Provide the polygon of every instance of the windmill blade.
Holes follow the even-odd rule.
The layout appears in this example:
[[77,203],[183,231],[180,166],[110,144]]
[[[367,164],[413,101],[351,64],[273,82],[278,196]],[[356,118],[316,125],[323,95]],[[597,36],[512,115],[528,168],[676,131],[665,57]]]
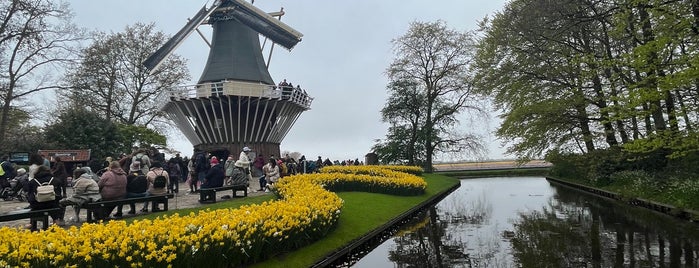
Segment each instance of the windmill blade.
[[297,43],[301,41],[302,34],[263,11],[244,0],[231,0],[238,8],[233,9],[230,14],[237,20],[278,44],[288,49],[292,49]]
[[202,7],[188,23],[172,37],[160,48],[146,59],[143,64],[151,73],[158,68],[161,63],[201,24],[205,20],[217,9],[220,2],[216,2],[209,10],[206,6]]

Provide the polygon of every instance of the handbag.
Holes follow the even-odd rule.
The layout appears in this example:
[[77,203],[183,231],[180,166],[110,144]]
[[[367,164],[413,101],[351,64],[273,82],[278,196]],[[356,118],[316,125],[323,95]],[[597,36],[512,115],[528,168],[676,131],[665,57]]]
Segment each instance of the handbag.
[[36,195],[35,193],[35,198],[37,202],[47,202],[56,200],[56,195],[54,190],[54,186],[50,184],[52,183],[53,177],[52,177],[49,182],[43,183],[44,184],[39,183],[35,178],[35,180],[39,185],[37,188]]

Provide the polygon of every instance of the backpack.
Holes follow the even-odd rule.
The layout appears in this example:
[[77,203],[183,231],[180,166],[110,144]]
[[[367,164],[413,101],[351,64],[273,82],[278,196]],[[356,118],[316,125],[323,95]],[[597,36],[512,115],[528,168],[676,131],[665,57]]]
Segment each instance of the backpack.
[[35,193],[35,198],[37,202],[45,202],[52,201],[56,200],[56,196],[55,194],[54,187],[51,183],[53,179],[53,177],[52,177],[49,182],[44,183],[42,184],[37,181],[39,180],[34,179],[39,185],[37,188],[36,195]]
[[167,178],[163,175],[164,171],[160,171],[162,172],[156,176],[153,182],[153,187],[156,188],[165,188],[167,184]]
[[209,167],[208,166],[207,160],[203,153],[201,153],[197,155],[195,162],[195,168],[197,172],[198,172],[207,171],[205,170]]

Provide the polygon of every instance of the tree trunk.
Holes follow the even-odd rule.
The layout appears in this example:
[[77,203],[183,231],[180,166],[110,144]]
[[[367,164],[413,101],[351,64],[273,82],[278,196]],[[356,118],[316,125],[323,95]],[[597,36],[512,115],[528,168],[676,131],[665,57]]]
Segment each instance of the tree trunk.
[[[593,78],[593,86],[597,99],[596,103],[599,108],[600,112],[600,119],[604,129],[605,137],[606,141],[610,147],[614,147],[619,146],[615,136],[615,132],[607,110],[606,97],[603,91],[601,81],[598,75],[594,75]],[[595,65],[591,65],[593,69]]]
[[[654,51],[650,51],[647,56],[648,68],[645,86],[647,90],[654,91],[659,91],[657,79],[659,66],[658,54]],[[643,37],[644,44],[647,44],[655,40],[649,15],[644,4],[637,5],[641,24],[641,30]],[[660,99],[652,99],[649,108],[651,112],[655,126],[655,130],[660,131],[667,129],[667,125],[663,116],[662,105]]]
[[[589,122],[589,118],[588,114],[586,110],[586,106],[580,101],[576,101],[575,109],[576,109],[578,119],[578,125],[581,131],[587,152],[591,152],[595,150],[594,139],[590,127]],[[578,99],[583,99],[582,93],[580,90],[576,90],[574,94],[575,94]]]

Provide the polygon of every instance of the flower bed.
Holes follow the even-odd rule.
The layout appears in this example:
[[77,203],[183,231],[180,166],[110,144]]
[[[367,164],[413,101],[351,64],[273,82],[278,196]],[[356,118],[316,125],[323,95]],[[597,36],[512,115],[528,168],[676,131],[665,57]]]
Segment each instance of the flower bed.
[[423,171],[422,167],[414,166],[395,166],[397,165],[389,166],[363,165],[350,166],[327,166],[322,168],[320,172],[333,173],[337,173],[335,172],[344,173],[375,174],[371,172],[381,172],[389,170],[394,171],[416,175],[421,175]]
[[70,267],[144,267],[237,266],[263,260],[279,253],[304,246],[323,237],[336,226],[343,204],[343,200],[330,191],[349,190],[359,190],[402,195],[423,193],[426,185],[415,180],[421,178],[408,174],[391,173],[375,166],[374,174],[392,174],[383,176],[373,175],[337,173],[310,174],[286,177],[279,181],[275,190],[279,200],[232,209],[207,210],[187,215],[176,214],[152,220],[142,220],[127,224],[123,221],[113,221],[103,224],[84,224],[81,228],[73,227],[66,229],[52,227],[46,231],[35,232],[7,227],[0,228],[0,266],[41,267],[65,266]]

